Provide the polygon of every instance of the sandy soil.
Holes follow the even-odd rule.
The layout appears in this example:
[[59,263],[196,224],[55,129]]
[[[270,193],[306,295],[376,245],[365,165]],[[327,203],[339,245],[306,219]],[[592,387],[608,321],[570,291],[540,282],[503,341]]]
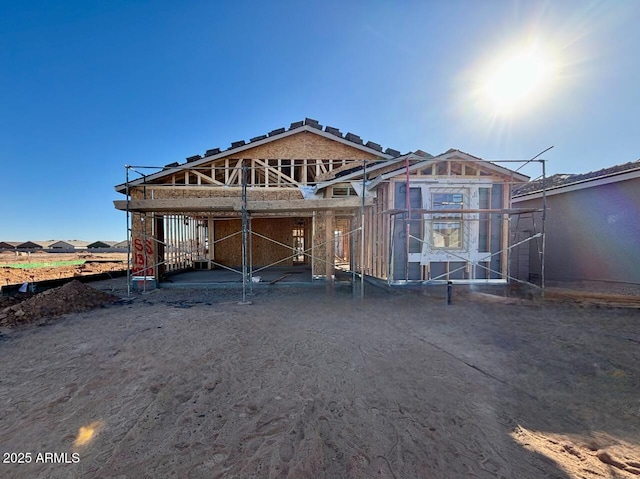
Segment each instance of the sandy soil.
[[0,264],[27,263],[39,263],[78,260],[86,260],[86,264],[74,266],[44,267],[25,269],[0,267],[0,285],[19,284],[26,282],[40,281],[89,275],[107,272],[121,271],[126,269],[126,253],[92,253],[88,252],[70,253],[45,253],[41,252],[18,256],[10,252],[1,252],[0,257]]
[[[638,393],[640,354],[640,316],[637,310],[535,303],[505,304],[458,297],[447,307],[441,294],[392,293],[373,288],[365,302],[352,298],[348,290],[264,288],[252,299],[253,305],[238,305],[238,291],[159,290],[107,308],[67,315],[46,326],[11,330],[0,343],[0,362],[3,366],[0,393],[0,452],[32,453],[31,464],[0,464],[0,477],[193,478],[628,478],[640,474],[640,401]],[[37,453],[67,453],[67,464],[36,463]],[[122,296],[121,282],[105,282],[100,287]]]

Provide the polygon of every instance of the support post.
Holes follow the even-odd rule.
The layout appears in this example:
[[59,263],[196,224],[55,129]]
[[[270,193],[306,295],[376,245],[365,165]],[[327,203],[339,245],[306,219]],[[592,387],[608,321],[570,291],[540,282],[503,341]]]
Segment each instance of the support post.
[[546,237],[545,233],[546,215],[547,204],[546,199],[546,160],[541,160],[542,166],[542,185],[543,189],[542,194],[543,201],[542,224],[541,230],[542,236],[541,259],[541,295],[544,299],[545,291],[545,255]]
[[395,274],[392,268],[392,263],[394,256],[394,248],[395,244],[394,240],[396,219],[394,215],[389,215],[388,224],[389,238],[387,262],[387,284],[390,285],[392,281],[392,275]]
[[253,234],[252,229],[252,219],[250,214],[248,220],[248,238],[249,260],[249,284],[250,294],[253,295],[253,261],[252,250],[253,252],[252,243]]
[[409,281],[409,250],[410,246],[411,218],[410,178],[409,167],[409,160],[408,155],[405,161],[406,173],[406,178],[405,207],[406,209],[404,226],[405,232],[405,281]]
[[126,175],[126,199],[127,207],[126,211],[127,253],[127,297],[130,297],[131,293],[131,240],[130,217],[129,206],[130,202],[129,181],[129,165],[125,165]]
[[[311,256],[310,261],[311,265],[312,283],[314,278],[317,274],[314,260],[315,258],[315,248],[316,228],[317,214],[315,210],[312,213],[312,222],[311,227],[312,231],[311,238]],[[305,161],[305,167],[306,165],[306,159]]]
[[357,238],[356,233],[355,226],[357,222],[357,217],[355,213],[351,216],[350,228],[351,234],[349,234],[349,240],[350,244],[349,251],[349,262],[351,270],[352,275],[351,282],[352,296],[355,296],[356,280],[357,272],[356,274],[357,266],[356,254],[357,246]]
[[[500,275],[502,280],[508,280],[509,272],[508,268],[509,258],[509,240],[510,228],[509,215],[505,213],[501,215],[501,239],[500,246],[502,253],[500,256]],[[501,202],[502,208],[508,207],[511,201],[510,196],[511,187],[510,184],[503,184],[502,193],[502,200]]]
[[363,160],[363,170],[362,193],[362,197],[360,217],[360,264],[361,262],[360,269],[361,274],[360,281],[360,297],[364,298],[365,265],[365,205],[366,183],[366,160]]
[[325,273],[327,281],[333,282],[334,270],[334,211],[330,210],[325,213],[325,236],[326,240],[325,249]]
[[215,236],[214,225],[214,221],[212,217],[207,217],[207,240],[208,248],[207,257],[209,268],[211,270],[211,261],[215,259],[214,252],[215,244],[214,246]]
[[247,281],[248,277],[247,264],[248,221],[247,202],[247,168],[244,160],[242,163],[242,275],[243,279],[242,294],[242,301],[238,304],[246,305],[252,303],[246,300],[247,288]]

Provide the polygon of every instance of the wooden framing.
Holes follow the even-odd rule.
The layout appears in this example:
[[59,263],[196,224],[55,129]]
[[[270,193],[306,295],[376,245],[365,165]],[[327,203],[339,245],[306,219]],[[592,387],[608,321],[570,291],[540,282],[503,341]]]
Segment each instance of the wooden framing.
[[[246,211],[255,219],[255,226],[275,238],[273,243],[255,240],[254,252],[257,259],[279,261],[282,255],[292,253],[280,245],[292,241],[289,225],[303,223],[306,245],[315,259],[309,261],[314,277],[324,277],[333,275],[332,223],[336,214],[344,214],[358,209],[362,203],[358,197],[326,198],[322,195],[309,195],[308,190],[318,182],[332,176],[334,171],[347,169],[363,162],[388,161],[392,156],[348,140],[306,125],[209,156],[190,159],[182,165],[166,167],[159,171],[117,186],[116,191],[129,194],[128,199],[114,201],[115,208],[131,213],[132,244],[137,245],[149,240],[152,244],[142,251],[142,264],[155,266],[145,271],[158,277],[162,272],[191,267],[195,261],[206,261],[211,265],[221,262],[237,263],[236,238],[218,242],[225,231],[235,223],[219,223],[218,220],[238,218],[243,210],[243,168],[247,169]],[[155,215],[159,218],[155,232],[144,219]],[[272,231],[265,221],[281,226]],[[373,198],[367,198],[367,205],[373,205]],[[199,222],[196,226],[190,225],[197,217]],[[208,244],[206,252],[201,245]]]
[[[128,206],[129,211],[138,212],[242,212],[242,207],[237,198],[185,198],[177,199],[129,200],[118,200],[114,201],[115,208],[126,212]],[[351,209],[360,207],[361,199],[354,197],[349,198],[339,198],[304,200],[275,200],[261,201],[251,200],[247,201],[247,211],[255,213],[291,212]],[[367,207],[373,204],[373,198],[366,198]]]
[[[117,192],[128,193],[128,199],[114,201],[115,208],[132,214],[131,231],[134,248],[142,244],[142,266],[145,272],[159,277],[163,272],[192,267],[196,261],[206,261],[209,266],[221,263],[225,267],[238,262],[237,238],[227,239],[228,235],[238,230],[238,219],[244,211],[250,216],[258,229],[273,237],[273,242],[258,240],[251,250],[262,263],[277,262],[292,251],[292,225],[303,227],[313,277],[331,279],[334,273],[335,231],[337,219],[350,218],[352,232],[358,224],[362,229],[356,232],[350,247],[356,245],[358,254],[351,250],[349,269],[380,279],[394,280],[392,263],[394,257],[393,224],[389,216],[405,211],[396,204],[396,185],[405,183],[407,179],[413,184],[476,188],[480,185],[503,184],[501,204],[480,208],[466,207],[464,221],[480,214],[501,214],[501,275],[506,277],[510,183],[525,181],[525,176],[456,150],[451,150],[436,157],[420,153],[394,156],[321,130],[311,125],[305,125],[207,156],[190,158],[186,164],[168,167],[116,187]],[[446,214],[447,210],[426,208],[412,208],[413,213],[426,218],[434,214]],[[416,280],[428,279],[432,272],[432,264],[421,264]],[[453,263],[461,263],[453,257],[445,261],[446,278],[455,273]],[[475,270],[468,259],[465,263],[464,278],[471,278]],[[351,194],[344,196],[334,195],[334,188],[346,188]],[[489,220],[487,230],[487,243],[491,240],[492,228]],[[367,180],[363,186],[362,170],[366,163]]]
[[[494,278],[497,273],[505,282],[508,274],[509,215],[522,213],[521,209],[509,209],[510,187],[513,182],[523,182],[527,177],[460,152],[451,151],[439,157],[419,158],[410,154],[403,163],[396,160],[394,169],[374,174],[367,188],[377,194],[376,202],[367,218],[365,226],[367,262],[365,266],[367,273],[379,278],[385,278],[391,282],[411,280],[420,281],[435,277],[446,280],[457,279],[474,281],[478,272],[485,273],[484,269],[476,265],[474,254],[467,252],[470,236],[478,235],[478,227],[471,224],[486,220],[487,248],[486,254],[499,257],[499,271],[485,274],[487,278]],[[429,241],[428,236],[423,237],[420,259],[413,253],[409,262],[420,263],[420,268],[411,273],[409,279],[403,276],[410,270],[396,271],[390,266],[393,262],[389,254],[389,243],[383,244],[384,250],[373,245],[382,238],[390,238],[391,231],[382,231],[382,224],[390,226],[392,217],[403,218],[407,211],[404,205],[404,192],[401,196],[401,207],[396,203],[398,186],[404,189],[408,178],[412,189],[423,188],[423,193],[431,191],[475,191],[492,186],[501,188],[500,202],[492,207],[491,203],[482,207],[466,205],[460,218],[461,224],[466,225],[463,230],[463,250],[453,250],[450,254],[445,251],[433,260],[440,264],[440,269],[432,271],[430,261],[425,259],[425,248],[430,251],[433,246],[425,246]],[[422,216],[421,229],[426,236],[435,215],[461,213],[459,209],[435,209],[428,207],[412,207],[411,214]],[[500,217],[498,243],[491,241],[491,216]],[[375,257],[383,257],[386,261],[386,271],[382,272]],[[389,221],[379,221],[376,216],[381,214],[389,217]],[[492,262],[488,261],[479,263],[490,268]],[[397,252],[396,257],[403,257],[406,252]],[[422,197],[424,204],[430,204],[428,198]],[[480,244],[476,238],[473,244]],[[386,205],[381,210],[379,205]]]

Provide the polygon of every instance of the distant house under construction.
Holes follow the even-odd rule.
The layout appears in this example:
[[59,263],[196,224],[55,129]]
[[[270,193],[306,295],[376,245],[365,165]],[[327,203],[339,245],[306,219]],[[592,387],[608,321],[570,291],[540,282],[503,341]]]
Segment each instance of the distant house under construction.
[[250,140],[235,142],[226,150],[215,149],[160,168],[126,167],[126,181],[115,188],[127,198],[113,202],[130,216],[131,259],[133,274],[162,278],[170,272],[188,269],[221,269],[238,273],[244,279],[251,278],[255,271],[277,266],[308,268],[313,279],[331,279],[338,268],[393,284],[411,281],[506,281],[508,277],[509,217],[519,213],[510,208],[511,185],[529,181],[527,176],[455,149],[436,156],[420,151],[404,154],[349,133],[344,135],[336,128],[321,126],[316,120],[307,119]]

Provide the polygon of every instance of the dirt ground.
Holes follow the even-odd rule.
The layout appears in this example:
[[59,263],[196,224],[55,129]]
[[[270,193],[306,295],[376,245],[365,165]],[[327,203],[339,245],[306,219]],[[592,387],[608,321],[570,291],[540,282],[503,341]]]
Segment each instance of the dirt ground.
[[0,252],[0,264],[29,263],[42,263],[78,260],[85,260],[85,264],[72,266],[44,267],[25,269],[18,268],[0,267],[0,286],[30,282],[82,276],[108,272],[122,271],[126,269],[127,253],[93,253],[89,252],[67,253],[53,253],[37,252],[18,256],[13,252]]
[[[169,478],[626,478],[640,475],[640,315],[638,310],[556,302],[521,301],[510,304],[485,301],[482,296],[454,296],[453,305],[446,306],[443,292],[391,292],[371,287],[365,301],[353,299],[348,289],[259,288],[250,305],[238,305],[238,290],[157,290],[102,308],[63,316],[41,327],[30,326],[7,330],[0,343],[0,410],[1,478]],[[95,284],[118,297],[124,296],[121,279]],[[31,453],[30,464],[14,464],[20,458],[6,453]]]

